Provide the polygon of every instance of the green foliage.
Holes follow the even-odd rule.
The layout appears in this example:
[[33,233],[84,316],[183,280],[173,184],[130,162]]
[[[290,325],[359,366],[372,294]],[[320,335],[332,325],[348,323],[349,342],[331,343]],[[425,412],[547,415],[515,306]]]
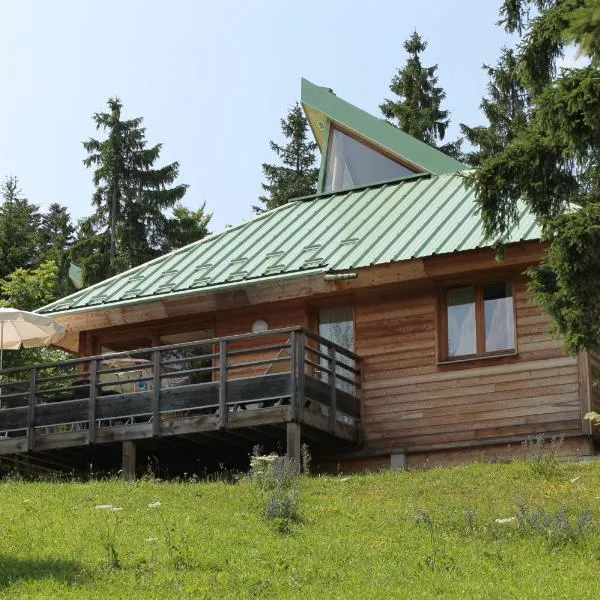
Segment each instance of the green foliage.
[[[385,100],[380,106],[382,113],[404,132],[436,148],[444,138],[449,122],[449,112],[440,108],[446,95],[443,89],[438,86],[437,65],[424,67],[421,62],[421,55],[427,47],[427,43],[415,31],[403,46],[408,55],[406,65],[395,74],[388,88],[397,98]],[[460,156],[461,140],[438,147],[445,153],[456,157]]]
[[0,207],[0,277],[4,277],[16,269],[31,267],[36,263],[39,254],[38,239],[38,227],[40,223],[40,215],[37,207],[24,198],[16,177],[7,177],[0,187],[1,202]]
[[299,507],[300,493],[300,465],[285,457],[274,454],[263,456],[256,449],[251,459],[250,478],[260,493],[263,503],[263,512],[264,518],[274,522],[278,531],[282,533],[290,533],[292,524],[300,521]]
[[[0,281],[0,306],[32,311],[57,299],[57,291],[56,287],[59,269],[53,261],[47,261],[36,267],[28,268],[19,268]],[[24,348],[14,351],[4,351],[3,356],[3,368],[15,367],[33,364],[43,364],[68,359],[70,355],[61,350],[50,348]],[[46,370],[43,375],[53,375],[58,374],[55,370]],[[22,377],[27,377],[28,373],[24,372]]]
[[490,159],[500,152],[513,138],[520,129],[526,124],[528,103],[527,95],[517,76],[518,66],[514,50],[504,48],[496,66],[483,65],[489,78],[488,89],[488,97],[482,100],[480,107],[488,121],[488,126],[482,126],[470,127],[461,123],[461,130],[464,136],[474,149],[465,155],[465,160],[474,167],[480,166],[485,159]]
[[[38,599],[173,598],[514,598],[534,600],[541,598],[593,598],[596,594],[600,513],[600,464],[596,461],[566,463],[560,481],[532,477],[529,463],[519,461],[511,464],[474,464],[458,468],[372,474],[344,477],[302,477],[302,524],[293,527],[293,535],[279,535],[255,508],[256,486],[247,478],[235,484],[144,481],[125,483],[119,481],[27,483],[15,480],[0,481],[2,548],[0,552],[0,597]],[[107,542],[113,544],[120,569],[112,568]],[[116,512],[95,507],[109,504],[123,510]],[[119,521],[116,529],[106,530],[107,522]],[[171,548],[175,547],[183,550],[183,562]]]
[[3,306],[17,308],[31,311],[56,299],[56,282],[58,271],[57,264],[49,260],[37,267],[28,269],[20,268],[6,276],[5,280],[0,280],[0,304]]
[[74,242],[75,229],[67,209],[56,202],[49,206],[48,212],[41,215],[41,220],[38,233],[40,252],[40,260],[45,262],[52,261],[57,265],[56,286],[57,297],[67,295],[75,290],[69,279],[69,268],[71,261],[70,250]]
[[[532,294],[537,303],[552,317],[554,332],[564,337],[565,348],[572,353],[584,348],[592,350],[600,349],[600,313],[596,307],[600,280],[600,255],[598,251],[600,215],[600,72],[595,51],[597,1],[575,0],[505,0],[501,11],[502,21],[508,31],[523,33],[522,42],[508,61],[506,53],[490,85],[502,81],[502,93],[490,99],[501,115],[489,114],[492,144],[484,140],[479,158],[480,167],[470,176],[488,239],[503,243],[509,231],[518,221],[524,203],[543,225],[543,239],[548,242],[548,251],[542,266],[530,270]],[[577,68],[557,70],[556,62],[570,42],[581,52],[590,54],[591,61]],[[582,16],[592,14],[590,24],[583,23]],[[509,124],[510,111],[517,117],[513,125]],[[507,127],[497,127],[504,122],[509,123]],[[530,19],[529,10],[536,12]]]
[[162,252],[169,252],[199,240],[205,237],[209,234],[208,225],[213,213],[205,213],[205,203],[196,211],[190,209],[178,203],[173,209],[173,217],[168,219],[165,230],[165,239],[162,245]]
[[265,206],[253,206],[254,212],[261,212],[282,206],[294,198],[315,194],[318,178],[318,169],[315,165],[317,144],[309,139],[308,132],[308,123],[304,115],[300,103],[296,103],[289,111],[286,118],[281,120],[281,129],[286,141],[286,145],[279,145],[271,140],[270,145],[271,149],[279,159],[282,164],[277,165],[265,163],[262,164],[263,173],[267,181],[262,187],[266,194],[259,197],[259,201]]
[[539,434],[534,437],[529,437],[522,442],[522,449],[531,466],[533,472],[548,479],[552,479],[560,474],[562,462],[560,462],[559,453],[564,441],[564,436],[562,435],[552,437],[548,442],[543,434]]
[[[89,156],[83,161],[85,166],[94,169],[93,180],[96,189],[92,201],[96,209],[94,214],[81,224],[73,254],[83,270],[85,285],[90,284],[152,259],[177,243],[178,233],[187,241],[191,237],[205,233],[208,217],[203,214],[203,209],[196,213],[185,211],[178,204],[186,193],[187,185],[175,183],[179,174],[179,163],[175,162],[156,169],[155,164],[160,156],[161,144],[148,147],[141,117],[125,120],[121,119],[122,104],[118,98],[112,98],[107,101],[109,112],[94,114],[96,129],[107,133],[104,140],[90,139],[83,144]],[[178,213],[182,215],[184,222],[176,224]],[[168,211],[175,208],[175,213],[171,219],[168,215]]]

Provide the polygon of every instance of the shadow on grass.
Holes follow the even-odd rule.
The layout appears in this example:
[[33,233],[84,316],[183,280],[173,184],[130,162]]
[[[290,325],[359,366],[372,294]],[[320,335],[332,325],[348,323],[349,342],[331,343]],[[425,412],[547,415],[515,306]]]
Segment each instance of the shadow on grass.
[[83,569],[81,564],[75,561],[48,559],[22,559],[0,554],[0,590],[10,586],[19,581],[30,581],[48,578],[69,583],[80,582],[83,578]]

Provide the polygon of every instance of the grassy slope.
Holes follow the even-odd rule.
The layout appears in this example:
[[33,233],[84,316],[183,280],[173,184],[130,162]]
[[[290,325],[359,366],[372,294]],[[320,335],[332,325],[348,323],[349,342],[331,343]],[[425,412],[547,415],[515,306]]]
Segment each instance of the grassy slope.
[[[302,479],[301,522],[286,536],[261,517],[261,500],[251,483],[164,483],[148,481],[127,484],[116,481],[85,483],[0,483],[0,598],[351,598],[358,600],[373,598],[599,598],[600,590],[600,462],[561,465],[559,473],[549,478],[536,474],[528,462],[499,465],[475,464],[458,468],[414,472],[373,474],[346,478],[306,478]],[[589,508],[593,530],[568,542],[553,532],[546,535],[532,527],[495,523],[495,519],[515,515],[521,501],[532,510],[538,507],[555,510],[563,504],[574,518]],[[111,568],[105,542],[113,541],[121,568]],[[95,509],[96,505],[109,503],[123,508],[119,513]],[[160,501],[160,508],[150,509],[147,504]]]

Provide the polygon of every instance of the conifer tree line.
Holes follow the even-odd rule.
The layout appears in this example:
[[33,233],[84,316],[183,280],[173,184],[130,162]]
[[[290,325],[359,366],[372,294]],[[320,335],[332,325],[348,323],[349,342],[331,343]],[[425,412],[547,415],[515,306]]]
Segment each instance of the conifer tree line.
[[80,284],[86,286],[97,282],[206,236],[211,216],[202,204],[198,210],[192,210],[181,204],[189,186],[178,182],[179,166],[177,162],[165,165],[160,164],[161,145],[148,146],[141,118],[123,119],[122,104],[118,98],[110,98],[107,103],[108,111],[94,114],[93,120],[99,135],[84,142],[84,166],[91,170],[95,191],[92,199],[93,213],[76,223],[67,208],[58,203],[52,203],[45,212],[26,197],[16,176],[8,175],[0,185],[0,304],[32,310],[75,291],[78,278],[69,277],[74,268],[80,275]]
[[[415,31],[403,45],[407,58],[404,66],[393,76],[388,90],[393,94],[379,105],[383,116],[400,129],[475,168],[469,174],[467,183],[473,187],[488,243],[497,245],[501,257],[508,233],[518,222],[523,206],[527,207],[541,226],[547,249],[542,265],[529,270],[530,290],[534,300],[552,319],[554,333],[560,336],[571,354],[583,350],[600,353],[600,0],[499,0],[499,25],[520,41],[502,49],[495,65],[482,65],[488,77],[487,93],[480,105],[486,124],[478,125],[459,124],[462,137],[449,143],[444,140],[451,116],[443,106],[445,92],[438,84],[437,65],[424,66],[421,59],[428,43]],[[308,143],[307,121],[296,104],[281,123],[286,145],[270,144],[281,165],[263,164],[265,194],[260,199],[266,209],[286,203],[299,191],[315,193],[317,180],[315,148]],[[560,62],[567,50],[579,60],[568,68],[562,68]]]
[[[461,153],[462,138],[443,144],[450,121],[450,112],[441,106],[446,97],[445,91],[438,84],[437,65],[423,66],[422,55],[428,44],[416,31],[403,44],[407,62],[393,76],[389,85],[392,97],[383,101],[379,108],[388,121],[410,135],[460,160],[469,159]],[[256,213],[282,206],[294,198],[315,194],[317,188],[319,165],[317,157],[317,145],[312,139],[307,120],[299,103],[295,103],[280,122],[284,145],[271,141],[270,147],[280,164],[263,163],[262,168],[266,182],[262,184],[263,193],[259,198],[260,205],[252,206]]]
[[[600,60],[600,0],[499,0],[500,26],[520,41],[502,49],[495,65],[482,65],[488,78],[487,95],[480,101],[484,124],[459,124],[461,138],[449,142],[446,137],[452,117],[445,106],[446,94],[439,82],[437,65],[426,65],[423,57],[429,43],[414,31],[402,45],[397,72],[392,74],[387,95],[380,104],[381,115],[394,126],[475,168],[469,176],[488,241],[501,248],[525,204],[541,224],[548,251],[542,265],[530,271],[531,291],[536,301],[552,318],[556,332],[564,338],[566,349],[600,351]],[[84,142],[84,165],[89,168],[95,187],[92,215],[74,223],[66,207],[55,202],[44,212],[21,191],[17,177],[8,176],[0,186],[0,303],[32,309],[74,290],[68,271],[74,263],[82,269],[84,285],[92,284],[207,235],[210,217],[203,206],[192,212],[182,202],[189,188],[179,181],[179,163],[161,164],[161,145],[148,145],[142,118],[124,118],[121,100],[110,98],[106,110],[92,116],[97,135]],[[319,172],[318,153],[301,106],[296,102],[280,122],[282,139],[269,143],[276,162],[262,164],[264,183],[255,212],[278,208],[293,198],[315,194]],[[559,66],[566,50],[575,50],[580,61],[567,70]]]

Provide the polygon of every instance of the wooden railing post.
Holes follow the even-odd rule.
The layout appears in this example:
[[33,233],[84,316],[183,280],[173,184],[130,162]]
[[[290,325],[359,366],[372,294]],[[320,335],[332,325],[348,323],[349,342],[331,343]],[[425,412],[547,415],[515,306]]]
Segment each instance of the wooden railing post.
[[227,427],[228,419],[227,392],[227,379],[228,375],[227,362],[227,351],[228,345],[227,340],[220,340],[219,359],[219,428],[223,429]]
[[88,417],[88,444],[94,444],[96,440],[96,409],[98,385],[97,374],[97,368],[98,364],[97,359],[93,359],[89,366],[89,394]]
[[298,399],[297,392],[297,346],[296,333],[295,331],[290,334],[289,340],[290,348],[290,409],[289,420],[293,420],[294,415],[297,414]]
[[38,375],[37,368],[31,368],[30,379],[30,388],[27,421],[27,447],[29,451],[33,450],[35,445],[35,409],[37,402],[37,381]]
[[329,429],[332,434],[335,430],[336,418],[336,365],[336,351],[335,347],[331,346],[328,349],[329,360],[328,362],[330,371],[329,375],[330,393],[329,422]]
[[305,364],[306,350],[305,351],[306,338],[303,329],[297,333],[296,344],[297,345],[296,352],[296,395],[297,399],[296,410],[296,418],[298,422],[302,422],[305,402]]
[[155,437],[160,435],[160,405],[161,383],[161,369],[160,350],[156,348],[153,352],[153,385],[152,408],[152,432]]

